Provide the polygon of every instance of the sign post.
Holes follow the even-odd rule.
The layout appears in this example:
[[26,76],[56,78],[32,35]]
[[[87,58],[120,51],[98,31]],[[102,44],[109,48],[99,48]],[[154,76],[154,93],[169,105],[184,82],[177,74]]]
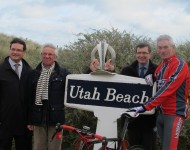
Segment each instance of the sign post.
[[[146,84],[145,80],[140,78],[133,77],[116,74],[104,74],[100,75],[86,74],[72,74],[67,76],[66,84],[65,101],[65,106],[94,112],[94,114],[98,119],[96,132],[104,136],[108,137],[117,137],[117,119],[120,118],[121,113],[125,112],[129,108],[139,106],[148,100],[153,94],[155,89]],[[150,111],[147,111],[143,114],[149,115],[154,113],[154,109]]]
[[[103,65],[105,61],[105,51],[103,51],[103,56],[100,49],[104,50],[109,47],[105,42],[102,43],[93,49],[91,58],[93,59],[95,51],[99,50],[100,60],[100,66],[99,70],[90,74],[71,74],[67,76],[66,81],[65,102],[65,106],[80,109],[94,112],[94,114],[98,119],[96,132],[101,135],[107,137],[117,137],[117,120],[123,112],[130,108],[142,105],[144,102],[148,101],[150,97],[154,94],[156,88],[147,85],[144,79],[116,74],[117,73],[112,73],[105,71]],[[143,115],[149,115],[154,113],[154,109],[150,111],[146,111]],[[111,55],[115,55],[113,48],[109,48]],[[112,62],[115,62],[115,56],[112,56]],[[133,112],[130,113],[134,114]]]

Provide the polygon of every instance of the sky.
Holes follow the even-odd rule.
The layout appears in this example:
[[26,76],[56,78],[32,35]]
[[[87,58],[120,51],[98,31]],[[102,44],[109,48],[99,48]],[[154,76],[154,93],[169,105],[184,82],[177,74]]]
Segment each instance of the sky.
[[59,46],[64,46],[77,40],[77,33],[91,33],[95,31],[91,29],[101,30],[102,29],[111,30],[111,28],[117,29],[122,32],[124,30],[130,33],[133,33],[138,36],[144,36],[152,38],[154,40],[161,34],[168,34],[174,38],[174,41],[179,42],[190,41],[190,1],[186,0],[0,0],[0,33],[26,38],[41,44],[50,43]]

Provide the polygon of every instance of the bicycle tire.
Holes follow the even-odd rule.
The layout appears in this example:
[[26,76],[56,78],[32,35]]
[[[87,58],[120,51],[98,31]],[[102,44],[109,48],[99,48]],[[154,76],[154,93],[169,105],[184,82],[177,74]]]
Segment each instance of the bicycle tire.
[[[75,149],[73,150],[93,150],[94,146],[95,145],[99,143],[101,143],[104,141],[100,140],[94,140],[86,142],[81,139],[80,139],[78,140],[77,140],[75,144]],[[116,142],[120,142],[120,139],[116,138],[107,138],[106,141],[109,142],[111,142],[107,145],[106,150],[118,150],[118,148],[117,146],[114,148],[109,147],[113,144],[117,144],[115,143],[119,144]],[[141,148],[143,147],[138,146],[138,147],[134,146],[136,147],[130,147],[132,148],[128,150],[145,150]],[[102,150],[101,146],[98,150]],[[122,147],[119,148],[123,149]]]
[[85,142],[82,140],[78,140],[75,144],[75,149],[73,150],[93,150],[94,144],[90,144]]
[[[120,139],[116,138],[106,138],[106,140],[108,143],[105,150],[118,150],[118,146],[115,146],[118,145],[118,142],[120,142]],[[101,143],[104,141],[100,140],[93,140],[95,141],[91,141],[87,143],[92,143],[94,145],[99,144],[97,143]],[[98,150],[102,150],[101,146]],[[113,148],[109,146],[114,146],[114,148]],[[121,149],[124,147],[120,147]]]
[[143,146],[137,145],[135,145],[131,147],[127,150],[144,150]]
[[77,150],[93,150],[93,145],[91,146],[92,145],[88,146],[87,144],[85,144],[81,147],[79,147],[81,148]]

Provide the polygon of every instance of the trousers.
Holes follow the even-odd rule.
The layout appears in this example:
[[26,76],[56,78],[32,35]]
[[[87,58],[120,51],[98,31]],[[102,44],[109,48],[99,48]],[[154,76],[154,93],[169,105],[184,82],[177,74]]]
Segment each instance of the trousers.
[[157,118],[157,125],[158,133],[161,139],[162,143],[162,150],[177,150],[178,143],[180,134],[181,131],[184,123],[184,118],[183,118],[179,116],[174,116],[162,114],[159,114]]
[[27,132],[23,135],[15,135],[11,137],[7,138],[2,138],[1,136],[0,143],[0,150],[12,150],[13,144],[13,140],[14,142],[14,146],[15,148],[13,149],[18,150],[32,150],[32,132],[31,132],[28,130],[25,131]]
[[52,141],[52,136],[55,132],[55,127],[53,126],[34,126],[33,131],[33,139],[34,137],[33,142],[34,142],[33,145],[33,150],[61,150],[62,140],[63,139],[58,139],[54,138]]

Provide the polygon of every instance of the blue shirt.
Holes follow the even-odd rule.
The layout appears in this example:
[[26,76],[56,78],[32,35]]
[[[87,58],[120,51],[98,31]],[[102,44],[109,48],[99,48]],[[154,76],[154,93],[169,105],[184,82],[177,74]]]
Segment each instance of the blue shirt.
[[149,63],[148,63],[145,65],[139,64],[138,67],[138,73],[140,77],[141,68],[144,67],[144,73],[145,75],[148,70]]

